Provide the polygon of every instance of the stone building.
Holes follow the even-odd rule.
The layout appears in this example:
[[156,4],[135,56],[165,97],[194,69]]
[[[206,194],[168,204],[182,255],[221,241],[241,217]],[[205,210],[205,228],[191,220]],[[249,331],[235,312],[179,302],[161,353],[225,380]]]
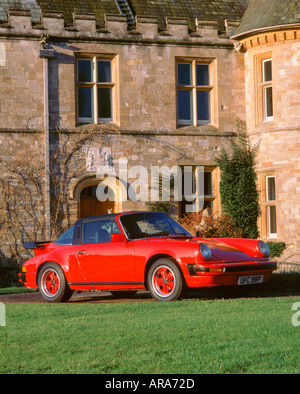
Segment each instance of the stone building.
[[246,105],[245,110],[247,129],[254,141],[258,142],[260,147],[257,170],[258,174],[261,206],[260,231],[263,238],[277,241],[282,240],[290,245],[284,257],[299,262],[300,246],[300,2],[287,0],[279,2],[268,0],[252,0],[232,38],[240,43],[244,52]]
[[[258,170],[262,212],[259,226],[263,239],[283,240],[291,244],[289,253],[295,255],[299,250],[300,189],[299,129],[300,11],[296,1],[252,0],[183,1],[117,0],[82,2],[78,1],[0,0],[0,147],[2,212],[0,248],[3,253],[33,232],[53,233],[53,213],[67,225],[86,215],[146,208],[151,195],[144,181],[151,185],[151,170],[154,166],[192,170],[193,185],[198,185],[197,168],[204,169],[204,205],[217,212],[221,209],[218,189],[219,175],[214,159],[222,147],[236,135],[237,127],[246,127],[253,139],[260,142]],[[105,179],[107,193],[113,195],[115,201],[98,201],[95,187]],[[148,169],[135,194],[132,187],[139,177],[138,166]],[[183,214],[194,201],[178,203],[178,215]],[[12,194],[12,185],[20,191],[23,182],[28,187],[26,192]],[[65,214],[61,218],[55,209],[61,203]],[[13,207],[20,223],[13,220]],[[52,204],[55,193],[62,197]],[[29,208],[27,194],[31,196]]]

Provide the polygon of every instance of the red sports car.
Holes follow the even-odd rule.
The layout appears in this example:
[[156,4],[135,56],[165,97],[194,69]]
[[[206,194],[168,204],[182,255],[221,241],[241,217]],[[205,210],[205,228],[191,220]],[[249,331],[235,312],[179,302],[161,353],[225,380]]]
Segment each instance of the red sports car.
[[128,212],[119,214],[111,214],[85,218],[80,220],[55,242],[31,242],[24,244],[25,248],[34,249],[36,256],[25,263],[20,274],[20,280],[29,288],[38,288],[43,298],[50,302],[60,302],[67,301],[75,290],[81,291],[102,290],[111,291],[115,296],[131,295],[140,289],[147,289],[157,301],[175,301],[186,289],[193,288],[224,286],[236,286],[254,285],[266,282],[277,267],[277,263],[269,260],[269,248],[264,242],[256,240],[240,239],[203,239],[192,235],[179,224],[166,214],[155,212]]

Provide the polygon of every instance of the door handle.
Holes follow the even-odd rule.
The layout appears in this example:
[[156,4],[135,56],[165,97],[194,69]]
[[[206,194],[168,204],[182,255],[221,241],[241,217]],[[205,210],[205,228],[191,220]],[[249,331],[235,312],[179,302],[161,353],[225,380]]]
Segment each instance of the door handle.
[[78,251],[77,254],[80,255],[87,253],[84,251]]

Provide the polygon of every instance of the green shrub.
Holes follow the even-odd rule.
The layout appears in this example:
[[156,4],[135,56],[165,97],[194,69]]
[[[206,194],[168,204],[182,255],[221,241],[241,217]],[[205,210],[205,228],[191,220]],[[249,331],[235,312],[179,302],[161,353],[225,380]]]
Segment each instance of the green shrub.
[[220,191],[222,210],[233,218],[236,227],[242,228],[242,237],[255,239],[259,237],[257,222],[259,214],[259,197],[257,187],[257,176],[255,170],[255,163],[258,149],[257,146],[252,146],[251,142],[247,133],[238,127],[237,138],[230,141],[230,149],[223,148],[219,157],[214,159],[219,166],[221,171]]
[[270,249],[270,257],[272,258],[277,257],[281,257],[281,256],[286,248],[286,246],[287,246],[285,242],[278,242],[268,241],[267,243]]

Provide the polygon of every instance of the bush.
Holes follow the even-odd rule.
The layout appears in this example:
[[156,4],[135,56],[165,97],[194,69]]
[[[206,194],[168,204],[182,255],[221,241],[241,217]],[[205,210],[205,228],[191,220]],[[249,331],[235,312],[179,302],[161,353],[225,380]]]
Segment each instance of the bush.
[[281,256],[286,248],[286,246],[287,246],[285,242],[276,242],[268,241],[267,243],[270,249],[270,257],[272,258],[277,257],[281,257]]
[[18,285],[18,274],[19,270],[18,267],[1,267],[0,265],[0,288],[4,288],[16,285],[17,283]]
[[257,152],[257,147],[253,147],[248,136],[245,131],[238,129],[237,140],[231,140],[231,145],[228,151],[223,147],[220,157],[214,159],[221,169],[220,191],[222,211],[229,214],[236,226],[242,229],[242,236],[245,238],[252,238],[256,239],[259,236],[257,223],[259,212],[259,199],[256,182],[257,178],[255,170],[255,163]]
[[189,213],[185,215],[181,220],[180,218],[180,222],[190,233],[195,234],[198,230],[202,231],[205,238],[238,238],[242,236],[242,229],[237,228],[232,218],[228,214],[222,213],[219,217],[215,216],[207,209],[197,213]]
[[13,286],[19,283],[18,280],[18,274],[20,270],[20,267],[17,260],[15,256],[14,256],[10,258],[5,257],[0,250],[0,288],[4,288],[8,287]]

